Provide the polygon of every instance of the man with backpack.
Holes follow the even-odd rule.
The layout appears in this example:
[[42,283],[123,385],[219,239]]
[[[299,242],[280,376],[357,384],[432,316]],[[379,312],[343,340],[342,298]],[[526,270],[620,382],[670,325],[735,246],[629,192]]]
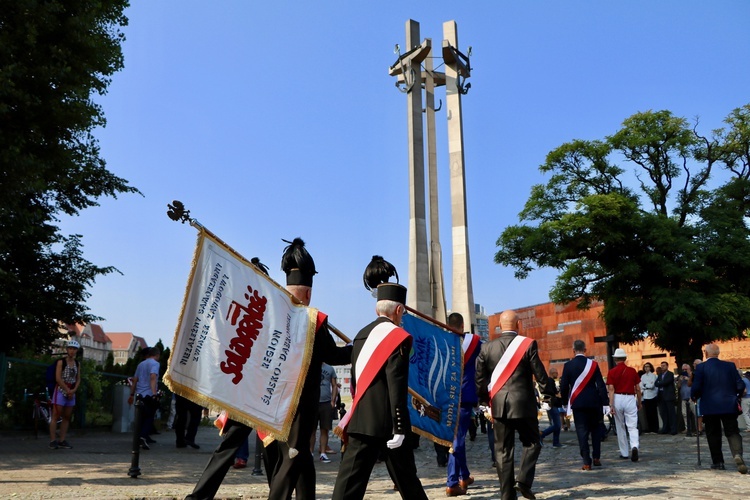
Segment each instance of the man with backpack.
[[[49,449],[69,449],[73,447],[65,440],[72,413],[76,401],[75,394],[81,383],[80,366],[76,359],[76,355],[81,345],[76,341],[71,339],[66,346],[67,356],[54,362],[54,386],[51,397],[52,405],[52,414],[50,422],[50,440]],[[60,425],[59,438],[56,438],[57,422],[61,416],[62,420]]]

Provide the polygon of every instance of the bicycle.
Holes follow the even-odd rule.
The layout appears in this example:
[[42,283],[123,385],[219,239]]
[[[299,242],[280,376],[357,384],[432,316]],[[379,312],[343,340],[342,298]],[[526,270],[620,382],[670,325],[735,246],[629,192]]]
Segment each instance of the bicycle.
[[[52,416],[52,401],[46,389],[44,393],[38,393],[33,395],[34,399],[33,404],[32,418],[34,425],[35,438],[38,439],[38,435],[40,423],[42,424],[45,431],[48,431]],[[58,425],[62,419],[61,418],[58,421]]]

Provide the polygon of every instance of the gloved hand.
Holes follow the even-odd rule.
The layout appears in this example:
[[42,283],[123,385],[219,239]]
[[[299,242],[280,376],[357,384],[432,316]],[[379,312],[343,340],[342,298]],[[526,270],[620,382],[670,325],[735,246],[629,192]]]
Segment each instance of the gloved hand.
[[611,410],[610,406],[603,406],[603,415],[606,416],[610,414]]
[[492,422],[493,418],[491,413],[491,409],[489,406],[479,405],[479,409],[484,415],[485,419],[491,422]]
[[401,434],[394,434],[393,438],[386,443],[388,448],[391,449],[395,449],[401,446],[402,445],[405,438],[405,435]]

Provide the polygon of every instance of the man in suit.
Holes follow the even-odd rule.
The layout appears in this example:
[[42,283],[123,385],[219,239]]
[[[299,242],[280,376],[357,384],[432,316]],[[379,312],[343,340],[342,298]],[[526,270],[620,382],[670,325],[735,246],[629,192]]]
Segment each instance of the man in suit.
[[711,469],[725,470],[722,449],[721,434],[723,429],[728,441],[731,453],[740,474],[747,474],[748,469],[743,460],[743,446],[737,419],[738,413],[737,398],[744,393],[745,387],[733,362],[718,360],[720,350],[718,344],[710,344],[705,347],[705,352],[707,359],[696,367],[691,388],[691,396],[694,400],[700,398],[700,405],[708,443],[713,463]]
[[[568,414],[573,414],[581,455],[583,462],[582,471],[591,470],[592,466],[600,466],[601,438],[600,423],[602,419],[603,409],[608,399],[606,387],[600,370],[596,362],[587,358],[585,343],[581,340],[575,340],[573,344],[574,358],[564,364],[560,385],[561,398]],[[589,436],[591,440],[591,450],[589,446]]]
[[[246,443],[253,429],[242,423],[229,418],[221,430],[222,441],[215,450],[206,465],[192,493],[186,497],[186,500],[201,500],[214,498],[235,458],[238,450]],[[277,444],[273,443],[264,451],[263,456],[268,481],[270,485],[272,472],[277,460]],[[259,257],[253,257],[250,262],[263,274],[268,275],[268,267],[260,262]]]
[[407,406],[409,358],[413,337],[399,326],[405,310],[406,288],[396,283],[384,283],[377,286],[376,320],[365,327],[357,334],[353,342],[352,363],[352,384],[355,390],[352,406],[340,423],[337,434],[343,430],[348,433],[348,443],[339,470],[332,498],[336,500],[356,500],[364,497],[371,472],[380,454],[384,456],[389,473],[402,498],[428,500],[418,476],[412,447],[403,441],[412,430]]
[[654,385],[658,388],[658,407],[660,415],[662,419],[662,427],[658,434],[666,434],[677,435],[676,400],[674,375],[669,368],[669,363],[665,361],[660,364],[661,370]]
[[[517,499],[517,492],[530,499],[536,498],[531,489],[534,480],[536,463],[541,450],[534,379],[544,387],[549,377],[538,355],[537,341],[518,335],[519,319],[515,311],[507,310],[500,314],[500,325],[502,332],[498,337],[483,345],[476,363],[476,385],[479,403],[487,407],[489,401],[496,445],[497,469],[500,482],[502,498],[506,500]],[[523,450],[517,483],[514,472],[514,449],[516,431],[523,446]],[[507,351],[509,356],[502,357]]]

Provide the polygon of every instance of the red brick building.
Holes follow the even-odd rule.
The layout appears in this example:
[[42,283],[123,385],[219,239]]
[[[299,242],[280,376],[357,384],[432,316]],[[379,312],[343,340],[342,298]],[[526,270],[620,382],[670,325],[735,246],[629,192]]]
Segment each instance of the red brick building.
[[[604,377],[608,373],[606,342],[594,342],[595,337],[604,337],[606,333],[605,325],[600,316],[603,309],[603,302],[593,304],[589,310],[578,310],[575,303],[564,305],[548,303],[516,309],[521,319],[521,333],[538,341],[540,356],[548,370],[553,365],[561,372],[563,364],[573,356],[572,345],[574,340],[581,339],[587,344],[587,355],[592,356],[599,364]],[[620,345],[628,354],[627,364],[639,370],[647,359],[655,366],[664,361],[668,362],[671,369],[675,369],[675,359],[663,351],[655,347],[647,340],[634,345]],[[750,338],[744,340],[720,343],[720,359],[734,362],[740,369],[750,368]],[[500,332],[498,313],[489,316],[488,320],[490,333]]]

